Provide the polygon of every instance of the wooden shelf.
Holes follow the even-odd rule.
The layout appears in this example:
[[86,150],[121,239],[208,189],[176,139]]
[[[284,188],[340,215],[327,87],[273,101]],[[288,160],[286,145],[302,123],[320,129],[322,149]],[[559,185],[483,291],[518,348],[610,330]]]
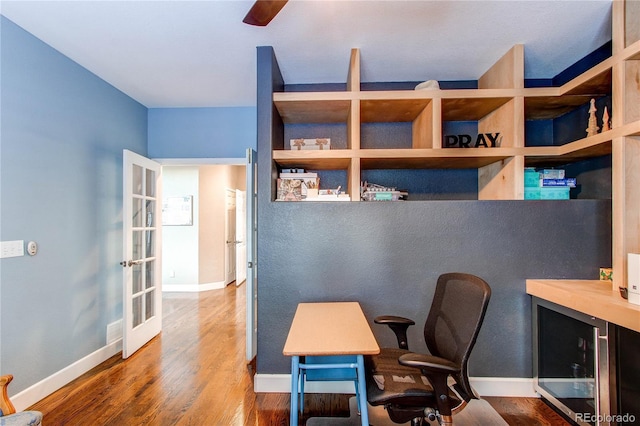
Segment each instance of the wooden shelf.
[[313,170],[345,170],[349,168],[351,161],[355,156],[355,150],[337,150],[308,151],[286,150],[281,150],[273,151],[273,158],[276,163],[282,167],[287,168],[291,167],[302,168]]
[[525,97],[525,119],[554,119],[590,102],[590,99],[610,95],[612,91],[612,61],[608,59],[577,77],[556,90],[541,90],[537,88],[528,89],[528,93]]
[[612,67],[615,62],[614,58],[611,57],[596,65],[592,68],[586,71],[560,87],[560,95],[566,95],[601,96],[611,94],[612,74]]
[[639,40],[627,47],[622,53],[624,60],[640,60],[640,40]]
[[357,154],[361,161],[361,169],[367,169],[476,169],[507,158],[515,154],[514,149],[498,148],[449,148],[445,149],[374,149],[360,150]]
[[[442,121],[478,121],[508,102],[514,97],[512,96],[506,96],[496,97],[491,95],[484,89],[458,91],[449,91],[442,96]],[[459,92],[466,92],[466,96]]]
[[360,119],[362,123],[387,122],[412,122],[421,114],[431,101],[431,99],[420,97],[410,98],[382,97],[378,98],[369,97],[360,102],[361,114]]
[[273,94],[274,103],[284,123],[331,123],[342,122],[346,123],[348,119],[352,101],[351,92],[281,92]]

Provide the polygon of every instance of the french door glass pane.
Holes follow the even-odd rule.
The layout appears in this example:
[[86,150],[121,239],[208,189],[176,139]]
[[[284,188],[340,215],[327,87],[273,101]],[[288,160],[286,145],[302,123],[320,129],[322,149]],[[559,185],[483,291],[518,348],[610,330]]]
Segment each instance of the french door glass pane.
[[148,289],[156,286],[155,279],[155,261],[151,260],[153,261],[146,262],[146,272],[145,289]]
[[152,170],[147,169],[146,172],[146,195],[150,197],[154,197],[155,195],[155,184],[156,180],[155,177],[155,172]]
[[154,227],[155,225],[155,204],[156,204],[154,200],[147,200],[146,203],[146,226],[149,227]]
[[141,296],[134,297],[132,301],[132,324],[133,328],[141,324],[143,320],[143,308],[144,310],[143,301],[143,295],[139,295]]
[[137,265],[132,265],[132,295],[140,292],[143,288],[143,284],[142,280],[143,276],[142,271],[145,264],[141,264]]
[[143,200],[139,198],[134,198],[132,201],[132,227],[142,227],[144,218],[143,205]]
[[143,184],[143,168],[140,166],[134,164],[132,171],[132,190],[133,194],[140,195],[144,195],[142,194]]
[[132,231],[132,260],[142,259],[145,257],[143,251],[143,245],[144,231]]
[[155,290],[151,290],[145,294],[146,300],[146,314],[145,319],[148,320],[154,316],[155,314],[155,306],[154,304]]
[[146,257],[151,257],[155,256],[154,244],[155,232],[156,231],[148,230],[150,231],[146,231]]

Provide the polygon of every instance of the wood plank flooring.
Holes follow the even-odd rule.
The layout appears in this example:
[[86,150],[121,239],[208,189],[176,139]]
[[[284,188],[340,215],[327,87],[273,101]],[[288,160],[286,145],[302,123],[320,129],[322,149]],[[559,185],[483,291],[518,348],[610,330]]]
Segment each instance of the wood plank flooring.
[[[168,293],[163,296],[163,332],[128,359],[123,361],[118,354],[29,408],[43,412],[45,426],[69,425],[90,426],[187,425],[287,425],[289,417],[289,394],[254,394],[253,389],[253,369],[245,361],[245,287],[231,285],[224,289],[205,292],[200,294]],[[533,398],[486,398],[510,425],[569,425],[566,421],[540,400]],[[305,398],[305,412],[302,420],[312,416],[349,416],[348,395],[308,394]]]

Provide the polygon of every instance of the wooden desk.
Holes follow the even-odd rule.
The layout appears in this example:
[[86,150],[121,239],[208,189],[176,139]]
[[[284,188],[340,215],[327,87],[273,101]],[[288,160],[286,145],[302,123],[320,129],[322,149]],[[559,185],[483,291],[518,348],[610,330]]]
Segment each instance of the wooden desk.
[[632,304],[621,297],[617,288],[612,288],[612,281],[590,280],[574,280],[560,279],[556,280],[546,279],[526,279],[526,290],[527,294],[546,300],[627,328],[640,333],[640,306]]
[[[379,353],[380,349],[359,304],[355,302],[334,302],[330,303],[299,303],[282,354],[292,357],[291,396],[290,425],[298,425],[298,417],[299,413],[298,402],[300,371],[307,368],[331,368],[336,369],[353,368],[356,372],[362,425],[369,425],[368,419],[364,363],[364,355],[374,355]],[[356,363],[344,363],[307,365],[300,363],[300,356],[319,356],[355,355]]]

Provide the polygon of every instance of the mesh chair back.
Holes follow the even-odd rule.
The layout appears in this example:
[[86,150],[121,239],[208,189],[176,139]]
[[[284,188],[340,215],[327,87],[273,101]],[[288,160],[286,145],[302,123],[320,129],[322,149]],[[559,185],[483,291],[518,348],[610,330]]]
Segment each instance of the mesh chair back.
[[457,364],[461,369],[461,373],[455,380],[469,396],[473,395],[473,391],[468,381],[467,366],[469,355],[474,345],[486,312],[491,293],[489,285],[479,277],[463,273],[449,273],[441,275],[438,279],[434,296],[424,329],[425,342],[431,354],[447,359]]

